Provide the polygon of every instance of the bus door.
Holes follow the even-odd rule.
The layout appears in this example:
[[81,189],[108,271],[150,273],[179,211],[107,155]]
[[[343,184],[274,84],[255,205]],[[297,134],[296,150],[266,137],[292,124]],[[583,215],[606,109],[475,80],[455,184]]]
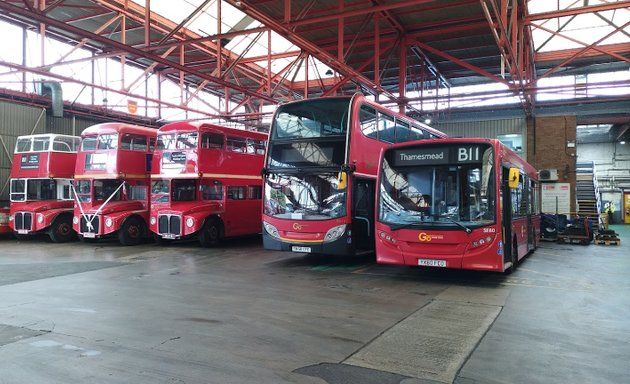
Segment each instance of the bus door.
[[375,182],[374,180],[354,178],[352,202],[352,232],[356,249],[366,250],[370,250],[374,249],[374,210]]
[[535,230],[532,217],[534,210],[534,199],[533,199],[535,191],[533,183],[531,180],[526,179],[529,186],[524,190],[527,195],[527,248],[528,252],[535,250]]
[[502,207],[502,213],[501,211],[502,218],[503,248],[504,262],[511,262],[512,260],[513,245],[512,226],[512,214],[513,210],[512,203],[512,191],[508,186],[509,172],[509,168],[505,167],[502,167],[501,185]]

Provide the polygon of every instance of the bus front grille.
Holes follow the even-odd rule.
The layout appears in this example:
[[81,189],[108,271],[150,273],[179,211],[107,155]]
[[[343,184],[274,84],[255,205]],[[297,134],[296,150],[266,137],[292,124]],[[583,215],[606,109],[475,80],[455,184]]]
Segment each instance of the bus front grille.
[[15,230],[29,230],[29,232],[32,228],[32,213],[30,212],[17,212],[16,214],[15,212],[14,220]]
[[93,217],[90,215],[87,216],[92,219],[91,222],[92,228],[88,228],[87,221],[88,221],[85,216],[81,216],[80,225],[80,232],[83,233],[91,233],[98,234],[99,230],[99,216]]
[[181,236],[181,216],[170,215],[164,214],[166,215],[159,215],[158,220],[158,233],[162,235],[167,234]]

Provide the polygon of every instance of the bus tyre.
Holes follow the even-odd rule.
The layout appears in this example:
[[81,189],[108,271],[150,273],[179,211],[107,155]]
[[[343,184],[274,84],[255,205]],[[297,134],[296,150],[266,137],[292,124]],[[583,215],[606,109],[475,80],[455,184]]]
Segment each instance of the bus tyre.
[[506,274],[510,274],[516,271],[518,264],[518,252],[516,242],[516,240],[513,241],[511,256],[510,260],[512,265],[505,271]]
[[72,227],[72,220],[70,216],[58,216],[53,222],[49,230],[48,234],[51,240],[56,243],[60,243],[72,241],[76,238],[76,234]]
[[121,244],[127,246],[140,244],[143,240],[145,236],[145,226],[142,220],[135,217],[130,217],[132,218],[127,219],[119,230],[118,237]]
[[220,221],[214,218],[211,218],[206,221],[199,234],[199,241],[202,247],[209,247],[217,245],[220,241],[223,235],[223,227]]

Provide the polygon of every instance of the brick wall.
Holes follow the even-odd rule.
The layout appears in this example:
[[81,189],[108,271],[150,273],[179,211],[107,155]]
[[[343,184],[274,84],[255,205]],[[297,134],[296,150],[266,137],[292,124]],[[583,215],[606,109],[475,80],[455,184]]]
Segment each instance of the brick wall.
[[[575,195],[576,173],[576,116],[554,116],[552,117],[538,117],[534,119],[529,119],[527,126],[527,160],[538,169],[557,169],[559,178],[557,182],[567,182],[571,184],[571,213],[576,211]],[[574,147],[569,147],[567,143],[572,143]]]

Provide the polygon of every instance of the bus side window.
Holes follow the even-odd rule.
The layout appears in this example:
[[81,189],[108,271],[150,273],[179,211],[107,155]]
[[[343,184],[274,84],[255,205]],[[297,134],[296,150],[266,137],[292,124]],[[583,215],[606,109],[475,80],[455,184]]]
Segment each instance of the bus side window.
[[258,200],[262,199],[262,186],[248,186],[248,197],[249,199]]
[[220,134],[210,133],[202,133],[202,140],[201,147],[204,149],[223,149],[224,145],[224,136]]
[[221,182],[214,180],[210,181],[203,181],[201,187],[201,194],[203,200],[223,200],[223,186]]
[[245,139],[234,137],[228,137],[227,140],[227,146],[228,150],[236,152],[240,152],[244,153],[247,152],[247,144]]
[[361,129],[364,136],[376,139],[378,134],[377,125],[377,119],[376,110],[373,108],[368,106],[362,105],[359,114]]
[[229,186],[228,189],[227,195],[227,199],[232,200],[244,200],[245,198],[245,187],[237,186]]

